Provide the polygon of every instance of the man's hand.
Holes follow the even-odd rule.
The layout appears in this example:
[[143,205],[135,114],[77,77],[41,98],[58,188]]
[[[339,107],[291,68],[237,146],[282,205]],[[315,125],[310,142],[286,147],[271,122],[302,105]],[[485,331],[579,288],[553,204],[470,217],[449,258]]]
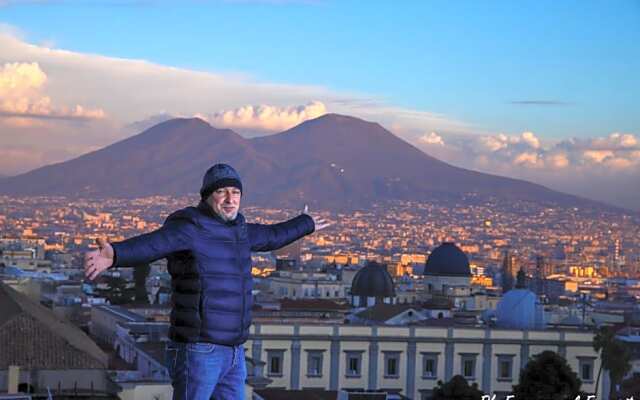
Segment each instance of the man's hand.
[[309,209],[308,205],[305,204],[304,211],[303,209],[303,214],[309,215],[313,220],[315,225],[315,231],[318,231],[323,229],[333,224],[333,223],[329,222],[318,216],[315,216],[309,213]]
[[96,242],[98,246],[97,250],[86,252],[84,258],[84,264],[85,276],[90,280],[94,279],[105,270],[112,266],[114,259],[114,252],[112,246],[103,238],[97,238]]

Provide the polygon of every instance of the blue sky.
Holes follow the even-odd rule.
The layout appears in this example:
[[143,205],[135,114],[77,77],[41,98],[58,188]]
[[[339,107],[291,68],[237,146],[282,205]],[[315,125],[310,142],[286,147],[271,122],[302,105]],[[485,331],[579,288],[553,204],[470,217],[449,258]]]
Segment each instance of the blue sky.
[[[321,85],[334,90],[364,93],[401,107],[444,114],[486,130],[513,133],[530,130],[543,138],[591,137],[616,132],[639,132],[640,123],[639,100],[640,87],[640,1],[453,1],[377,2],[347,1],[290,1],[192,2],[179,6],[160,1],[10,2],[0,9],[0,21],[19,29],[30,42],[50,44],[71,51],[146,60],[161,64],[205,71],[244,73],[261,80],[285,83]],[[511,103],[516,102],[556,102],[551,104]]]

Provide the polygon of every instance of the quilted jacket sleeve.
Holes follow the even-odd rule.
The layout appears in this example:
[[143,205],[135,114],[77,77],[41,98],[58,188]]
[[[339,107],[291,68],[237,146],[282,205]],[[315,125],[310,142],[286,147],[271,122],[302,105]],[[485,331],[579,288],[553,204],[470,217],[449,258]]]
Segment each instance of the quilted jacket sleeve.
[[294,218],[281,223],[271,225],[255,224],[247,224],[248,229],[248,233],[252,251],[270,251],[278,249],[306,235],[313,233],[315,228],[313,219],[309,215],[303,214]]
[[111,243],[114,250],[115,256],[113,266],[132,266],[151,262],[165,257],[174,252],[190,249],[195,228],[195,225],[189,220],[185,218],[169,218],[162,227],[152,232],[133,237],[120,242]]

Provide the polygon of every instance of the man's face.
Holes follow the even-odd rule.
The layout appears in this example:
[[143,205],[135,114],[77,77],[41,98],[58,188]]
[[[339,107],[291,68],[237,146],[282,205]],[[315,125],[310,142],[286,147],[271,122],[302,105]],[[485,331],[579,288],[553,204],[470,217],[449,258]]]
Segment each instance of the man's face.
[[235,219],[239,210],[241,196],[241,192],[238,188],[229,186],[230,187],[219,188],[212,193],[207,200],[214,211],[225,221],[231,221]]

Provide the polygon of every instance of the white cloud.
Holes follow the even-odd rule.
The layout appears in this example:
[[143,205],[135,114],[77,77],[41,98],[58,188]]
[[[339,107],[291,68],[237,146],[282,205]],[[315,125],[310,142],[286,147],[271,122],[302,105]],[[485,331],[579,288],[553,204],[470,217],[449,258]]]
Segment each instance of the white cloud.
[[605,159],[614,157],[614,152],[610,150],[584,150],[583,155],[585,160],[597,163],[602,163]]
[[425,134],[419,138],[419,141],[428,145],[435,145],[444,146],[445,144],[442,137],[435,132],[431,132],[427,134]]
[[481,136],[479,141],[485,148],[492,152],[495,152],[505,148],[508,146],[508,140],[506,136],[502,134],[494,136]]
[[5,63],[0,69],[0,117],[16,119],[15,124],[23,127],[32,118],[81,119],[99,119],[105,116],[104,111],[99,109],[87,109],[79,104],[72,107],[60,106],[54,106],[50,97],[44,94],[44,87],[47,81],[47,76],[37,63],[16,63]]
[[613,133],[610,137],[614,139],[615,140],[619,140],[620,145],[623,147],[627,148],[631,147],[635,147],[638,145],[638,141],[635,137],[634,135],[628,134]]
[[637,163],[627,158],[621,157],[613,157],[605,159],[604,164],[608,167],[614,170],[627,170],[636,166]]
[[[415,143],[427,153],[455,165],[480,171],[524,179],[543,184],[558,190],[615,203],[626,207],[638,209],[640,194],[640,137],[632,133],[616,133],[594,138],[573,138],[560,141],[542,141],[532,132],[525,132],[519,135],[493,134],[441,134],[444,146],[430,146],[422,140]],[[596,189],[599,187],[607,187],[606,191]]]
[[521,136],[523,141],[528,144],[531,148],[538,149],[540,146],[540,142],[538,138],[536,137],[534,133],[530,132],[523,132]]
[[539,157],[538,153],[532,152],[525,152],[518,154],[513,160],[514,165],[524,165],[534,167],[540,167],[543,162]]
[[[604,173],[608,170],[632,169],[640,165],[640,141],[636,135],[629,133],[613,133],[607,136],[595,138],[574,138],[544,145],[533,132],[525,132],[519,135],[496,134],[492,135],[444,135],[441,140],[446,144],[444,149],[436,150],[436,154],[449,162],[471,168],[477,168],[490,171],[509,172],[509,168],[515,165],[522,169],[545,169],[549,170],[569,168],[579,169],[584,172],[598,168]],[[434,153],[433,147],[425,147],[425,151]],[[429,144],[424,140],[419,140],[418,144]]]
[[325,104],[319,101],[313,101],[304,105],[283,107],[279,107],[270,105],[258,105],[256,106],[248,105],[231,110],[223,111],[215,113],[209,118],[210,122],[216,126],[239,129],[249,129],[275,132],[288,129],[305,121],[311,119],[324,115],[327,111]]
[[545,157],[548,161],[547,165],[549,165],[555,168],[560,169],[568,167],[570,163],[569,159],[566,153],[562,152],[558,152],[556,153],[550,153]]
[[592,140],[590,145],[595,148],[602,149],[618,149],[633,148],[638,146],[638,139],[632,134],[615,132],[604,138],[597,138]]

